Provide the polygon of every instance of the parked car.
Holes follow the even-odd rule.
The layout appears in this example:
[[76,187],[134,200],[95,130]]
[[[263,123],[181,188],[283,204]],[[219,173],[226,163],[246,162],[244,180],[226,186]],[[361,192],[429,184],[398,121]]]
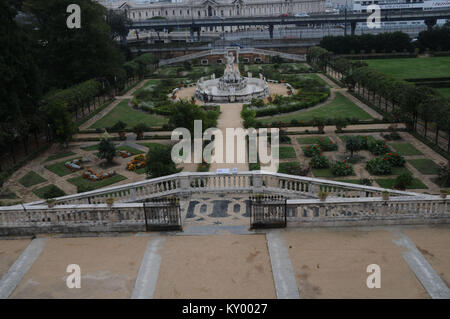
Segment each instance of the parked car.
[[280,14],[276,17],[289,17],[289,14],[287,13],[282,13],[284,14]]
[[295,17],[309,17],[309,14],[305,12],[303,12],[295,14]]

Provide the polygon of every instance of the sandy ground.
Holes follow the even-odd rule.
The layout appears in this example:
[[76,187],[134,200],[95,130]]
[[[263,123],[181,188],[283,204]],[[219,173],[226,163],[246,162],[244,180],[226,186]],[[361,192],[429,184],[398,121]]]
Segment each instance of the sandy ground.
[[[122,237],[60,238],[52,238],[47,241],[43,251],[13,293],[11,298],[130,298],[149,237],[145,236],[141,237],[128,236]],[[81,269],[81,289],[69,289],[66,284],[66,279],[69,274],[66,271],[68,264],[78,264]]]
[[27,238],[26,240],[0,240],[0,279],[6,274],[8,270],[13,264],[30,242]]
[[450,230],[447,226],[442,228],[437,227],[433,228],[409,229],[403,231],[413,240],[413,241],[418,249],[445,283],[450,287]]
[[179,236],[166,238],[162,254],[162,262],[154,298],[276,298],[275,291],[265,236],[261,235],[217,235],[215,236]]
[[[338,231],[334,230],[296,231],[285,232],[285,238],[299,288],[301,298],[428,298],[428,295],[407,264],[402,258],[401,249],[392,242],[392,234],[387,231],[374,230],[369,232],[350,230]],[[369,289],[365,283],[369,274],[366,270],[369,264],[378,264],[381,269],[381,289]]]

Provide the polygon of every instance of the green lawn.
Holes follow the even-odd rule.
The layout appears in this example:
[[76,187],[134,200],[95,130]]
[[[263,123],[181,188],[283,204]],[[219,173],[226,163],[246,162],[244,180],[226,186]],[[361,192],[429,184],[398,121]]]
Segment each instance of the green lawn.
[[0,199],[15,199],[19,198],[13,191],[8,188],[7,188],[0,192]]
[[296,153],[293,147],[287,146],[282,146],[280,147],[279,148],[279,159],[297,158],[295,157],[297,157]]
[[166,144],[155,143],[149,142],[147,143],[136,143],[138,144],[146,147],[150,149],[149,150],[154,148],[156,147],[160,147]]
[[80,176],[68,179],[67,181],[75,185],[76,186],[83,186],[87,188],[96,189],[110,185],[126,179],[128,179],[126,177],[118,174],[108,178],[102,180],[96,181],[91,181]]
[[98,150],[99,148],[99,144],[95,144],[93,145],[82,147],[81,148],[81,149],[87,151],[91,151]]
[[297,138],[298,143],[301,144],[318,144],[320,139],[322,139],[326,141],[327,143],[331,143],[331,141],[329,137],[327,136],[322,136],[318,137],[312,136],[314,137],[303,137]]
[[392,174],[390,175],[400,175],[406,173],[410,174],[412,175],[410,171],[405,167],[393,167],[392,170]]
[[279,163],[278,173],[289,174],[288,168],[292,167],[293,169],[300,170],[301,168],[301,167],[300,163],[296,162],[281,162],[283,163]]
[[139,150],[130,146],[123,145],[123,146],[116,147],[116,150],[120,150],[124,151],[126,150],[132,153],[134,154],[132,155],[142,154],[145,152],[140,150]]
[[61,177],[72,173],[72,170],[67,168],[65,165],[66,162],[72,160],[76,158],[70,158],[72,159],[60,162],[45,166],[47,169]]
[[134,92],[134,97],[142,91],[151,86],[155,86],[159,84],[162,81],[159,79],[149,79],[142,87],[138,89]]
[[345,117],[350,118],[358,118],[361,120],[368,120],[373,119],[370,115],[356,105],[337,91],[335,98],[329,103],[312,110],[306,111],[299,111],[284,115],[272,116],[264,118],[258,119],[257,120],[263,123],[270,123],[274,121],[278,121],[289,122],[294,119],[298,121],[311,121],[315,117],[326,119]]
[[349,180],[339,179],[341,180],[337,180],[335,181],[340,182],[354,184],[362,185],[361,182],[361,180],[359,179],[347,179]]
[[420,151],[415,148],[415,147],[408,143],[391,143],[390,146],[392,146],[395,150],[397,152],[401,155],[405,156],[414,155],[423,155]]
[[399,58],[391,59],[372,59],[363,61],[371,67],[386,74],[389,74],[399,79],[416,78],[450,77],[450,57],[432,57],[428,58],[411,58],[397,59]]
[[[375,179],[375,180],[380,186],[380,187],[388,189],[392,189],[395,183],[395,179]],[[418,179],[414,177],[412,183],[408,186],[405,188],[410,189],[425,189],[429,188]]]
[[412,159],[407,161],[409,163],[413,166],[421,173],[427,175],[437,175],[439,167],[436,163],[429,159]]
[[48,191],[52,191],[53,195],[54,194],[56,195],[51,197],[58,197],[66,195],[66,193],[55,185],[53,184],[51,184],[38,189],[33,190],[33,193],[37,196],[42,199],[44,199],[46,198],[46,194]]
[[329,168],[324,168],[322,169],[312,169],[312,174],[313,172],[314,177],[319,178],[329,178],[334,177],[334,176],[331,169]]
[[28,187],[48,181],[46,179],[42,177],[38,174],[33,171],[31,171],[29,172],[21,178],[19,179],[19,183],[26,187]]
[[70,151],[68,152],[63,152],[53,155],[49,156],[45,161],[46,162],[51,161],[57,159],[58,159],[75,155],[76,154]]
[[447,98],[450,98],[450,88],[436,88],[435,90],[437,91],[443,96]]
[[131,128],[140,123],[144,123],[150,126],[161,126],[168,122],[168,118],[160,115],[152,114],[145,113],[134,109],[128,106],[129,100],[124,100],[113,108],[110,112],[93,124],[90,128],[100,128],[111,127],[119,121],[119,120],[127,124],[127,128]]

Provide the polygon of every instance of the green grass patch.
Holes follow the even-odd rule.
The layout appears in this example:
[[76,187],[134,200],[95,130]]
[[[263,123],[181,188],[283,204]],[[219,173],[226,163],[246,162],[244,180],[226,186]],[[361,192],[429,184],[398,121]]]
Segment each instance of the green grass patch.
[[162,81],[159,79],[149,79],[142,87],[138,89],[134,92],[134,96],[137,96],[139,93],[148,88],[151,86],[155,86],[159,84]]
[[134,109],[128,106],[129,100],[127,99],[122,101],[117,105],[107,114],[96,122],[90,127],[95,129],[100,128],[111,127],[119,121],[119,120],[127,124],[127,128],[132,128],[136,125],[140,123],[144,123],[150,126],[161,126],[164,124],[168,123],[168,118],[160,115],[154,114],[148,114]]
[[74,159],[76,158],[72,158],[72,159],[60,162],[45,166],[45,168],[49,170],[55,174],[61,177],[72,173],[72,170],[67,168],[65,165],[66,162]]
[[136,143],[138,144],[146,147],[150,150],[151,150],[157,147],[161,147],[166,144],[155,143],[150,142],[146,143]]
[[392,167],[392,171],[391,175],[399,175],[403,174],[407,173],[405,174],[410,174],[412,175],[410,171],[405,167]]
[[116,151],[117,150],[125,151],[126,150],[132,153],[134,154],[132,155],[142,154],[145,152],[140,150],[139,150],[130,146],[123,145],[123,146],[116,147]]
[[[388,189],[392,189],[395,183],[395,179],[375,179],[375,180],[380,186],[380,187]],[[412,183],[408,186],[405,188],[410,189],[426,189],[429,188],[418,179],[417,178],[413,178]]]
[[92,145],[79,148],[86,151],[91,151],[98,150],[99,148],[99,144],[96,144]]
[[313,172],[314,177],[319,178],[330,178],[334,177],[334,176],[332,172],[331,168],[324,168],[322,169],[312,169],[312,174]]
[[437,175],[439,170],[439,166],[436,163],[429,159],[413,159],[406,161],[409,163],[414,167],[421,173],[427,175]]
[[444,97],[445,97],[450,99],[450,88],[436,88],[435,90]]
[[391,75],[399,79],[416,78],[450,77],[450,57],[432,57],[428,58],[412,58],[378,59],[371,59],[363,61],[371,67],[383,73]]
[[45,161],[46,162],[62,158],[67,157],[69,157],[74,155],[76,154],[70,151],[68,152],[63,152],[53,155],[49,156]]
[[316,117],[326,119],[343,118],[341,117],[352,118],[357,118],[362,121],[374,119],[369,114],[338,92],[337,91],[335,98],[328,103],[315,109],[307,111],[302,110],[285,115],[276,116],[272,116],[265,118],[256,118],[263,123],[270,123],[274,121],[290,122],[290,121],[294,120],[306,122],[311,121]]
[[394,148],[396,152],[397,152],[401,155],[405,156],[416,155],[423,155],[420,151],[415,148],[415,147],[408,143],[391,143],[390,145]]
[[118,174],[108,178],[102,180],[96,181],[91,181],[80,176],[68,179],[67,181],[73,184],[78,187],[83,187],[92,189],[96,189],[108,186],[109,185],[116,183],[123,180],[127,179],[126,177]]
[[46,199],[47,198],[46,194],[51,193],[56,196],[50,196],[53,197],[58,197],[66,195],[66,193],[55,185],[53,184],[45,186],[44,187],[33,190],[33,193],[37,196],[42,199]]
[[301,169],[301,167],[300,163],[296,162],[281,162],[283,163],[279,163],[278,173],[289,174],[289,170],[288,169],[289,167],[293,167],[294,169],[299,170]]
[[326,141],[327,143],[331,143],[331,141],[329,137],[327,136],[323,136],[319,137],[303,137],[297,138],[298,143],[301,144],[318,144],[320,139],[322,139]]
[[279,147],[279,158],[281,159],[296,158],[297,156],[294,148],[289,146],[283,146]]
[[0,193],[0,199],[15,199],[19,198],[13,191],[8,188],[7,188],[1,192]]
[[146,167],[143,167],[136,169],[134,172],[140,175],[143,174],[147,173],[146,172]]
[[38,174],[33,171],[31,171],[29,172],[21,178],[19,179],[19,183],[23,185],[24,187],[28,187],[48,181],[46,179],[42,177]]
[[335,181],[340,182],[354,184],[362,185],[361,180],[359,179],[350,179],[346,180],[340,179],[342,180],[337,180]]

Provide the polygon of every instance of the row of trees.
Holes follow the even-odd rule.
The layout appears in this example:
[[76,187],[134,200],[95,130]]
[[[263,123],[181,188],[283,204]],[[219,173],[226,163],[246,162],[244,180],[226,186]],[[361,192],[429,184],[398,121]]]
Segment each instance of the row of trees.
[[320,43],[321,47],[336,54],[363,53],[390,53],[393,51],[400,52],[413,50],[414,48],[408,35],[402,32],[394,32],[390,33],[370,34],[341,36],[327,36],[322,39]]
[[430,30],[420,32],[415,42],[412,42],[408,34],[401,32],[341,36],[327,36],[322,39],[319,46],[336,54],[371,53],[411,52],[416,50],[423,51],[431,50],[436,51],[445,51],[450,50],[450,23],[446,23],[443,27],[436,26]]
[[[323,70],[330,68],[340,73],[342,81],[351,90],[358,89],[363,97],[392,115],[395,120],[406,122],[409,126],[411,130],[417,130],[417,125],[419,120],[423,121],[425,133],[431,121],[436,124],[435,137],[435,143],[438,144],[439,131],[445,131],[450,137],[450,100],[441,96],[441,95],[431,88],[423,86],[417,86],[411,83],[405,81],[399,80],[370,68],[364,62],[356,62],[343,59],[333,59],[331,54],[322,48],[313,47],[308,50],[308,60]],[[447,150],[450,151],[450,139]]]
[[[26,154],[29,147],[29,136],[33,136],[38,147],[40,138],[47,135],[47,140],[55,140],[66,143],[74,131],[72,120],[86,115],[101,96],[112,94],[113,90],[120,90],[137,77],[143,77],[147,69],[159,61],[151,54],[146,54],[126,63],[126,57],[130,57],[129,50],[112,40],[118,37],[124,37],[128,32],[128,19],[121,14],[106,10],[102,5],[90,0],[81,0],[76,3],[81,6],[82,24],[81,29],[69,29],[66,24],[67,15],[66,10],[72,0],[49,0],[43,1],[23,0],[0,0],[0,68],[2,75],[0,79],[0,146],[4,151],[0,154],[3,158],[0,162],[6,163],[5,158],[11,158],[15,164],[18,143],[22,144]],[[0,165],[0,174],[6,165]]]

